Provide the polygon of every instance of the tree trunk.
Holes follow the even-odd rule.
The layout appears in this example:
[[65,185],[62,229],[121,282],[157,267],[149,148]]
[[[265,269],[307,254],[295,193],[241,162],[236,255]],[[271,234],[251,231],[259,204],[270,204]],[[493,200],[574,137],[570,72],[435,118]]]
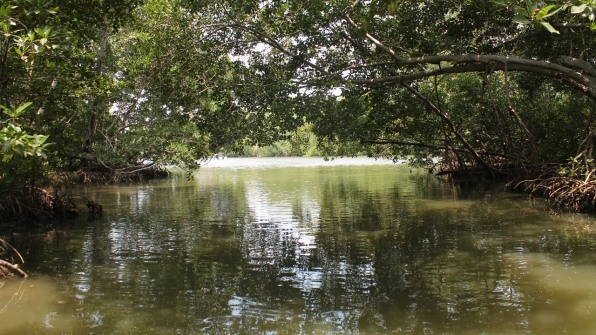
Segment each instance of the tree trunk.
[[[107,107],[106,104],[105,98],[101,96],[95,96],[91,105],[91,113],[89,117],[88,127],[86,137],[83,146],[83,153],[91,153],[92,151],[94,141],[94,137],[97,130],[97,126],[98,118],[105,109]],[[99,46],[96,73],[97,78],[100,78],[105,75],[105,65],[107,57],[107,43],[109,36],[109,21],[105,18],[103,27],[99,37]]]

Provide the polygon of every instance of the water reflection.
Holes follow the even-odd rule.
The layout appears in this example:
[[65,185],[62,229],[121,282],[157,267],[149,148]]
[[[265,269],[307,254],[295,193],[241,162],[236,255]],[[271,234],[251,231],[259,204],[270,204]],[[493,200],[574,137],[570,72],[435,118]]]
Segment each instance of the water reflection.
[[236,334],[240,333],[279,334],[387,333],[410,334],[450,333],[455,334],[589,334],[596,331],[596,292],[592,283],[596,275],[596,241],[591,217],[551,217],[539,208],[531,208],[522,196],[484,190],[454,190],[424,172],[389,164],[343,165],[321,166],[310,161],[288,164],[276,163],[274,169],[252,160],[238,166],[208,166],[193,181],[180,177],[141,185],[96,187],[85,191],[104,205],[104,216],[96,221],[75,223],[64,233],[22,243],[34,275],[49,274],[52,278],[50,300],[42,312],[32,317],[33,328],[11,321],[14,331],[36,330],[41,333],[177,334]]
[[[59,293],[59,289],[53,281],[45,277],[38,277],[0,282],[0,334],[23,334],[27,333],[31,334],[38,333],[42,330],[46,330],[43,334],[59,334],[72,326],[73,318],[63,319],[59,319],[56,317],[59,312],[64,310],[71,303],[69,295]],[[90,317],[89,314],[84,317]]]

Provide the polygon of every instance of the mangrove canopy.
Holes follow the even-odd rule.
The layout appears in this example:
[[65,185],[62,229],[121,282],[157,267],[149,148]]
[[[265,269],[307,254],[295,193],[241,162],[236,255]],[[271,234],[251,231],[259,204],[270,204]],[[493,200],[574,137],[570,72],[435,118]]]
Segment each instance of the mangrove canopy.
[[[283,138],[296,142],[315,135],[320,152],[329,156],[365,154],[378,157],[403,158],[453,177],[507,177],[512,188],[550,196],[557,205],[576,210],[593,210],[596,196],[594,155],[596,99],[595,7],[594,1],[344,0],[246,0],[224,1],[182,0],[91,0],[84,3],[70,0],[5,0],[0,6],[0,85],[2,156],[0,168],[0,215],[20,212],[18,195],[26,190],[39,197],[38,187],[62,185],[70,181],[121,181],[160,175],[165,165],[172,164],[191,170],[201,165],[196,163],[220,152],[241,152],[246,145],[267,145]],[[51,192],[46,205],[64,204],[56,213],[68,212],[68,202]]]

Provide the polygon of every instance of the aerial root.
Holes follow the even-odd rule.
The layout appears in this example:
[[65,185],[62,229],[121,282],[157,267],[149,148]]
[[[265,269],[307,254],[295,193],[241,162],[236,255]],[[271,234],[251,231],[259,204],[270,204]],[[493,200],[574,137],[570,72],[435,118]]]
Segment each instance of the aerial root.
[[[579,212],[596,212],[596,181],[592,178],[580,178],[562,175],[555,171],[543,171],[540,177],[532,179],[526,179],[519,181],[513,186],[513,190],[522,191],[533,195],[545,197],[550,205],[558,209]],[[589,176],[594,175],[591,172]]]

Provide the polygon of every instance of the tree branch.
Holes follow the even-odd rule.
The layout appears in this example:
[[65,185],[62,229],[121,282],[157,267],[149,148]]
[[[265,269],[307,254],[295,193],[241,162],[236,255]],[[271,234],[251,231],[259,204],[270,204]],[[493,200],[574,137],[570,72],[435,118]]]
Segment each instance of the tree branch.
[[18,266],[8,262],[0,259],[0,267],[3,267],[7,269],[14,274],[24,278],[26,278],[28,277],[27,273],[26,273],[18,267]]
[[487,171],[493,171],[494,169],[491,165],[486,162],[456,128],[451,119],[438,107],[434,103],[421,93],[410,85],[405,83],[401,83],[402,86],[408,90],[423,102],[445,122],[453,134],[457,139],[468,151],[480,165],[487,169]]
[[368,79],[359,79],[349,80],[353,83],[363,85],[372,85],[388,83],[395,83],[406,82],[435,76],[435,75],[486,71],[486,65],[491,64],[491,71],[518,71],[535,73],[562,80],[570,84],[581,91],[590,98],[596,100],[596,81],[594,79],[561,65],[551,63],[544,61],[538,61],[516,58],[511,58],[507,56],[481,55],[463,55],[459,56],[429,56],[410,58],[395,65],[406,64],[437,64],[443,61],[455,62],[465,64],[448,67],[441,67],[436,69],[421,71],[394,76],[390,76]]
[[[450,146],[444,145],[423,143],[419,142],[414,142],[394,140],[378,139],[366,139],[362,138],[361,141],[365,143],[372,144],[376,144],[385,145],[383,144],[391,145],[412,146],[432,149],[441,150],[448,150],[460,152],[469,152],[469,150],[464,148],[458,148]],[[478,151],[478,155],[498,157],[509,159],[515,158],[514,157],[502,153],[494,152],[482,151]]]
[[[574,70],[564,66],[543,61],[508,56],[471,54],[465,55],[434,55],[415,57],[405,57],[399,56],[395,50],[386,45],[369,33],[360,28],[356,22],[352,20],[348,14],[344,14],[344,18],[348,24],[355,29],[360,30],[368,40],[381,50],[392,57],[395,61],[396,65],[401,65],[440,64],[441,62],[464,63],[478,63],[483,64],[496,63],[495,69],[500,70],[532,72],[564,80],[571,84],[596,101],[596,79],[584,75]],[[403,79],[394,81],[404,81],[423,78],[438,74],[483,71],[485,66],[471,66],[465,68],[457,67],[450,68],[450,71],[444,71],[440,68],[432,71],[422,71],[404,76],[411,76],[411,79]],[[400,48],[400,50],[408,54],[407,50]],[[563,27],[571,27],[571,25],[564,25]]]

